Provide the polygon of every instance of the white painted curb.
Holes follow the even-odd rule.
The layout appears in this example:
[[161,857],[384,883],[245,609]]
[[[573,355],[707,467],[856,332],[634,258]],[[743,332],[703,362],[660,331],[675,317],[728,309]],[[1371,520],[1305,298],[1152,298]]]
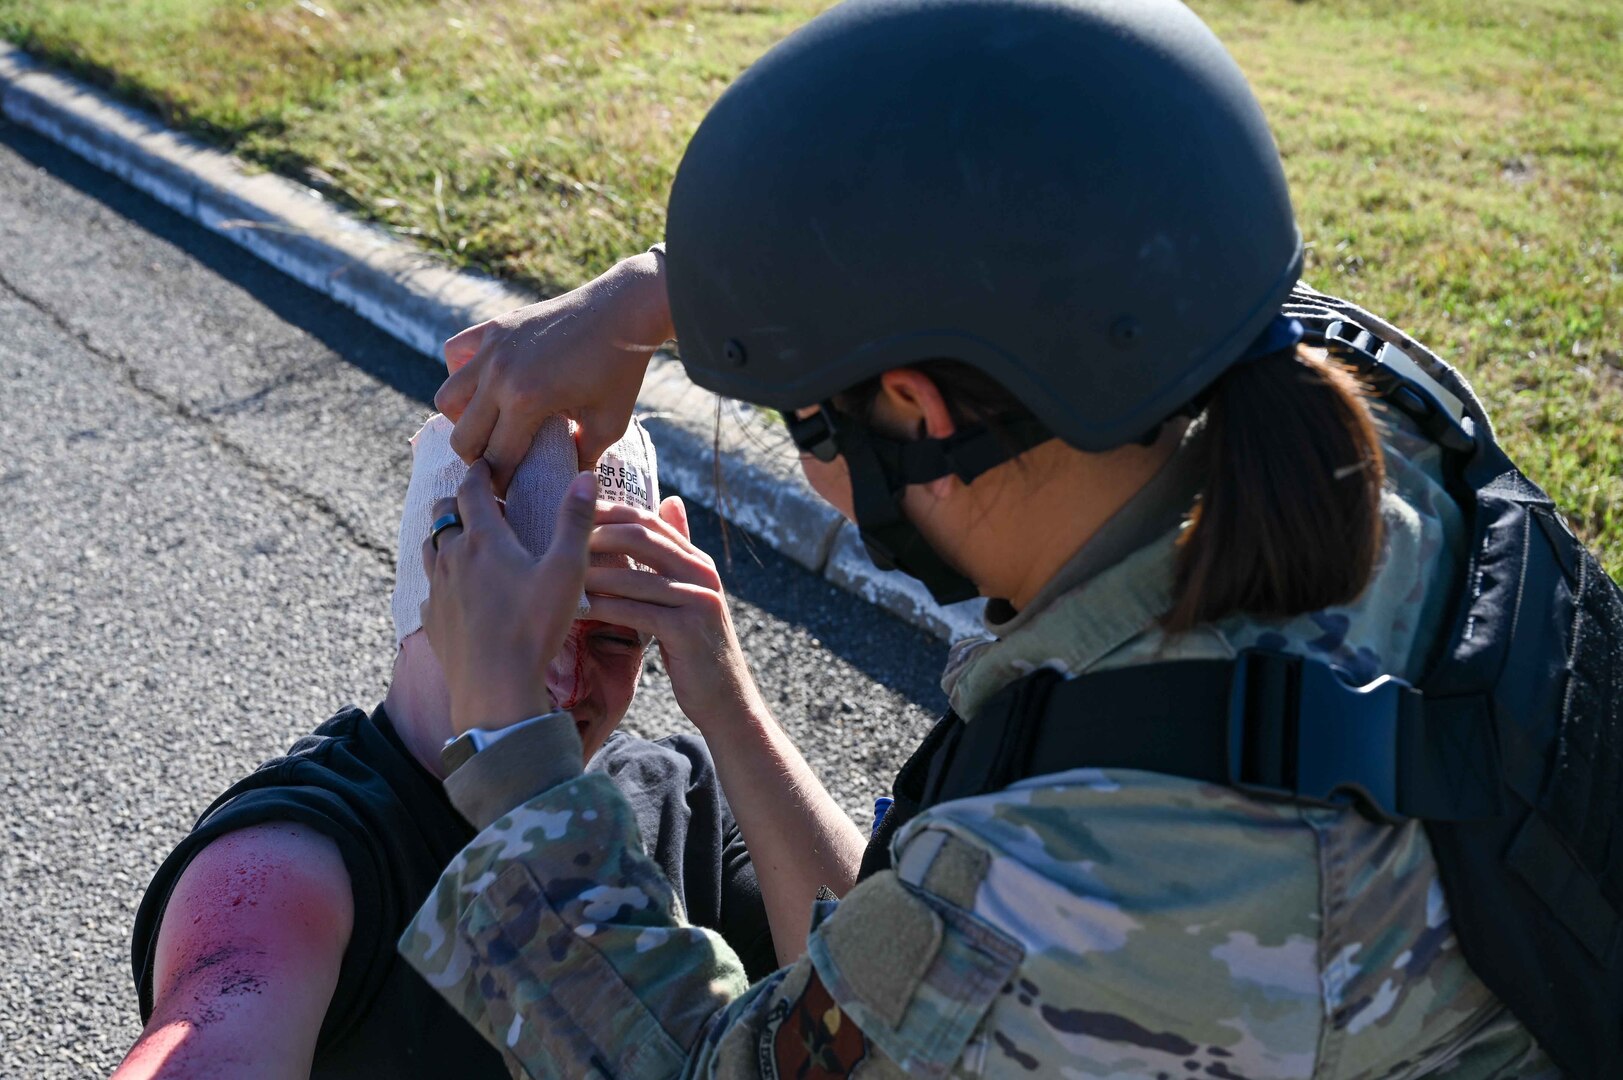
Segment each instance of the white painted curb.
[[[442,363],[442,342],[467,326],[539,299],[535,295],[485,276],[449,269],[413,246],[326,203],[319,193],[276,175],[249,172],[236,158],[162,126],[156,119],[40,64],[15,47],[0,42],[0,114],[73,152],[347,308],[428,358]],[[691,499],[716,510],[784,555],[893,614],[948,641],[981,633],[978,600],[941,608],[911,577],[877,570],[865,556],[856,532],[806,486],[786,439],[770,432],[751,409],[720,400],[690,383],[677,362],[656,359],[639,402],[658,447],[662,480]],[[717,427],[718,407],[728,414]]]

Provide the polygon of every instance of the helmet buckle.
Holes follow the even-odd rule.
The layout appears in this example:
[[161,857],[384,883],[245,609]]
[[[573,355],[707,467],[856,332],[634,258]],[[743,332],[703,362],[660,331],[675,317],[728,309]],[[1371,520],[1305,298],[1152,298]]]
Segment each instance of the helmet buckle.
[[790,437],[799,452],[810,455],[821,462],[832,462],[839,453],[831,403],[823,402],[816,413],[801,418],[788,410],[779,410],[788,430]]

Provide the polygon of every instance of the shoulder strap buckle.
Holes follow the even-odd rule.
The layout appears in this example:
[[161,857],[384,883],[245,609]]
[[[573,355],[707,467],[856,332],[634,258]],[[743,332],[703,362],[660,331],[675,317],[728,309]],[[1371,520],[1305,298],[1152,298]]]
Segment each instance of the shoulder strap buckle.
[[1477,448],[1477,439],[1474,422],[1460,399],[1429,374],[1402,349],[1352,322],[1337,320],[1324,328],[1324,345],[1331,354],[1354,363],[1383,399],[1416,422],[1427,435],[1448,449],[1468,455]]
[[1345,805],[1350,799],[1377,820],[1396,824],[1411,815],[1406,811],[1404,746],[1412,741],[1420,716],[1421,693],[1399,679],[1385,675],[1361,687],[1344,683],[1329,665],[1270,650],[1247,650],[1236,658],[1228,697],[1228,783],[1249,794],[1329,806]]

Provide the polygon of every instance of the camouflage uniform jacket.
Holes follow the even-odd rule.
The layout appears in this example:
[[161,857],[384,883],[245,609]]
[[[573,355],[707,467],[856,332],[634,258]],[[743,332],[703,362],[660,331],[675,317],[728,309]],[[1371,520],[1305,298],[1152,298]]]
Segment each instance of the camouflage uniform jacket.
[[[865,880],[813,929],[805,958],[750,987],[723,941],[687,924],[639,841],[621,795],[599,776],[569,777],[498,819],[456,858],[400,943],[404,956],[503,1052],[517,1075],[647,1077],[981,1076],[1338,1078],[1443,1075],[1455,1079],[1556,1074],[1528,1035],[1473,975],[1458,952],[1425,835],[1419,826],[1379,827],[1354,813],[1259,801],[1220,787],[1131,770],[1078,770],[1030,779],[996,794],[942,804],[913,819],[894,839],[894,868]],[[1259,642],[1331,660],[1359,682],[1383,672],[1412,676],[1441,615],[1440,584],[1458,571],[1461,517],[1438,483],[1437,451],[1389,417],[1385,552],[1370,589],[1353,605],[1276,623],[1238,618],[1169,640],[1155,626],[1169,602],[1175,526],[1145,543],[1135,534],[1188,506],[1186,481],[1172,465],[1022,613],[991,625],[1000,635],[955,649],[945,684],[963,717],[1010,680],[1043,665],[1074,674],[1155,659],[1224,656]]]

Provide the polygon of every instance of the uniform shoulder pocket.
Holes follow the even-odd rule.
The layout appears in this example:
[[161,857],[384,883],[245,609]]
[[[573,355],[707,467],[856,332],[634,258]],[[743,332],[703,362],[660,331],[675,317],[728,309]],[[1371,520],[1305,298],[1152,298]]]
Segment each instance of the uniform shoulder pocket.
[[984,853],[954,837],[938,833],[917,837],[909,847],[923,839],[931,857],[911,884],[892,870],[876,874],[851,891],[807,943],[810,959],[835,1002],[885,1054],[911,1075],[942,1077],[952,1069],[998,993],[1016,972],[1025,954],[1018,942],[967,910],[987,863]]

